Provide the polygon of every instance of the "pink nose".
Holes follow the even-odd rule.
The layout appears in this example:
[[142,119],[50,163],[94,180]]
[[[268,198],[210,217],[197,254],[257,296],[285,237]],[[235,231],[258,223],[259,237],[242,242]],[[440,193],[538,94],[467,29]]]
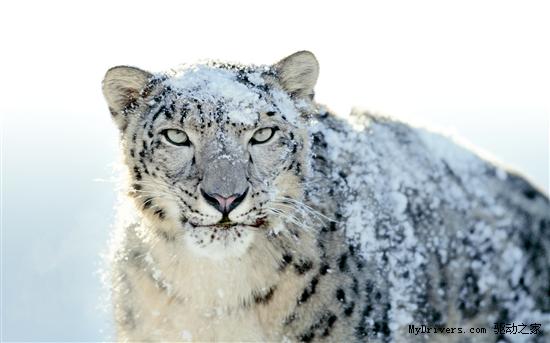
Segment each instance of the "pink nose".
[[226,198],[221,196],[217,194],[212,194],[213,198],[216,199],[222,209],[226,210],[230,208],[230,206],[235,200],[238,196],[239,195],[230,195],[232,196]]
[[246,196],[248,189],[246,189],[243,193],[239,194],[234,194],[228,197],[222,196],[216,193],[206,193],[201,187],[201,193],[206,201],[213,207],[215,208],[223,214],[226,215],[235,208],[243,201]]

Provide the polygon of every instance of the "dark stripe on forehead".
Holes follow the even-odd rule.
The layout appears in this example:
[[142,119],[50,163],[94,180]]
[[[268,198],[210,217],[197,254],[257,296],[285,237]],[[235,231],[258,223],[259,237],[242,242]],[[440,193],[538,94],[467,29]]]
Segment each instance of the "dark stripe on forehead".
[[176,111],[176,107],[174,103],[173,102],[169,104],[169,109],[165,109],[164,114],[167,119],[172,119],[173,115]]
[[243,70],[239,70],[237,73],[236,77],[237,81],[238,81],[244,84],[249,87],[254,85],[249,79],[247,73]]
[[158,117],[162,111],[166,111],[166,109],[164,105],[162,106],[160,106],[157,111],[156,110],[152,117],[151,123],[154,123],[155,121]]
[[190,108],[189,103],[188,105],[187,103],[183,105],[180,111],[180,122],[182,125],[184,121],[188,114],[189,114]]
[[224,110],[224,101],[220,100],[218,100],[216,104],[216,105],[215,109],[214,114],[216,118],[220,118],[223,114]]
[[167,120],[168,119],[172,119],[172,112],[170,111],[165,110],[164,112],[163,112]]
[[247,86],[248,88],[252,90],[256,90],[261,97],[261,92],[265,92],[265,93],[269,92],[269,85],[265,83],[263,84],[257,84],[249,80],[249,74],[252,73],[257,72],[253,69],[244,68],[246,69],[241,69],[237,71],[236,77],[236,81],[237,81]]
[[[266,113],[267,115],[271,116],[278,113],[283,120],[286,121],[287,121],[286,117],[281,113],[284,113],[277,105],[275,102],[273,105],[274,106],[276,111],[273,111]],[[273,113],[274,114],[269,114],[269,113]]]

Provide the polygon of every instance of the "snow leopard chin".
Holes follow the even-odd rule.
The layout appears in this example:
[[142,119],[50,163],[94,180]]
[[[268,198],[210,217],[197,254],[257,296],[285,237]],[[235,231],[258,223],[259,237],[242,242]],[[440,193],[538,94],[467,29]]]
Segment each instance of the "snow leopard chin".
[[256,237],[258,228],[244,225],[236,225],[225,228],[221,227],[195,226],[188,222],[183,229],[183,244],[185,249],[188,249],[198,256],[206,257],[216,260],[221,260],[228,257],[239,257],[245,254],[253,243]]

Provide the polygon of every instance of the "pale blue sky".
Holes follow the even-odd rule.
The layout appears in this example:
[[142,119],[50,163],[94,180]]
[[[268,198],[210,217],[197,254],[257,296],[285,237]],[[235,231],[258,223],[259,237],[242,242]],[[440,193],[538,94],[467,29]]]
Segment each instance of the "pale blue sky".
[[341,114],[355,106],[450,130],[519,171],[547,190],[549,162],[548,137],[550,56],[546,33],[550,32],[547,2],[466,1],[456,2],[427,1],[339,2],[337,7],[310,1],[246,2],[136,2],[17,1],[0,5],[3,56],[0,111],[2,118],[2,334],[3,340],[98,340],[110,338],[109,312],[101,309],[101,286],[97,273],[114,216],[113,209],[115,199],[112,166],[116,159],[117,134],[101,94],[100,83],[107,68],[123,63],[157,71],[202,58],[213,58],[269,64],[295,51],[307,49],[317,54],[321,67],[316,98]]

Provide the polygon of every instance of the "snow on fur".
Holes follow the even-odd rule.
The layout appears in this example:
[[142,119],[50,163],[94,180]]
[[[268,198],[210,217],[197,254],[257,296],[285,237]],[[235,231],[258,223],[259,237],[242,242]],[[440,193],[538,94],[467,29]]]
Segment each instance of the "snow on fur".
[[[298,114],[293,103],[286,94],[280,90],[273,90],[271,93],[276,107],[260,97],[258,89],[237,81],[238,76],[235,71],[219,68],[213,68],[211,64],[203,64],[185,65],[175,71],[175,73],[164,83],[180,93],[187,98],[193,98],[200,102],[221,104],[228,119],[248,125],[252,125],[258,118],[258,113],[276,110],[286,114],[287,119],[296,124]],[[261,74],[264,68],[257,68],[257,70],[246,74],[246,80],[255,86],[263,86],[265,82]]]
[[[548,199],[523,180],[484,160],[447,137],[386,118],[355,112],[348,121],[335,120],[327,116],[312,124],[310,134],[322,136],[327,145],[326,154],[333,164],[331,176],[341,197],[342,225],[350,242],[358,244],[367,264],[375,265],[376,277],[387,282],[387,296],[391,304],[390,319],[392,330],[423,321],[418,316],[424,306],[434,306],[418,299],[430,292],[429,287],[439,288],[434,295],[435,308],[440,303],[444,312],[446,306],[460,306],[481,311],[495,301],[508,312],[508,321],[542,324],[543,331],[550,331],[550,313],[548,294],[550,271],[549,239],[547,229],[550,217]],[[426,280],[438,273],[450,273],[444,287],[430,285]],[[540,250],[524,251],[532,238],[540,241]],[[487,311],[485,325],[498,322],[500,317]],[[460,287],[466,277],[475,293],[468,293],[467,287],[452,291],[452,287]],[[534,337],[508,335],[510,340],[519,342],[528,341]],[[447,304],[445,298],[452,299],[446,292],[455,292],[458,304]],[[312,200],[322,207],[324,189]],[[533,272],[533,260],[537,260],[540,270]],[[505,181],[513,178],[514,183]]]

